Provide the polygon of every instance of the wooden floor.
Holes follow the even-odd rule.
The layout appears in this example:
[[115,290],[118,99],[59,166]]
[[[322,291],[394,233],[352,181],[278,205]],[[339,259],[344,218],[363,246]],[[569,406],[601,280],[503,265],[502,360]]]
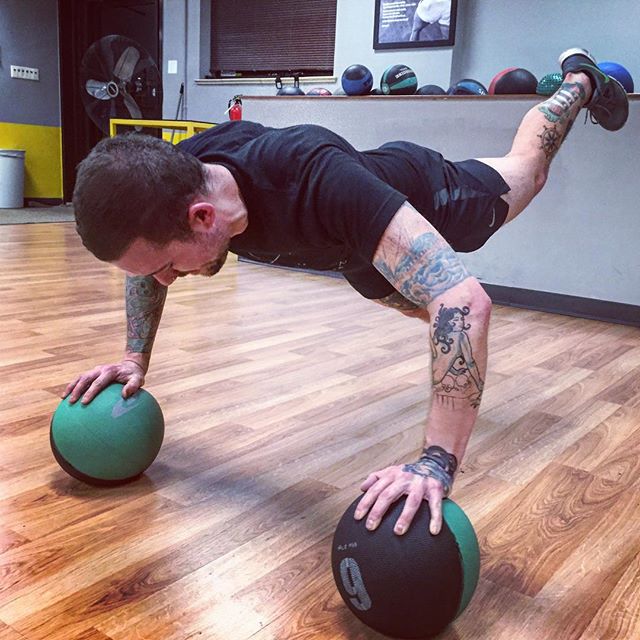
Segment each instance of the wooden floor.
[[[0,226],[0,640],[224,640],[381,639],[348,613],[334,587],[329,564],[330,541],[335,524],[369,471],[416,456],[426,410],[428,373],[425,325],[361,299],[344,281],[232,261],[214,280],[189,278],[172,285],[147,384],[164,409],[167,434],[158,458],[141,481],[120,489],[91,489],[66,476],[53,460],[48,443],[49,420],[63,386],[78,372],[119,358],[124,344],[123,275],[86,255],[68,224]],[[453,495],[474,522],[482,548],[481,580],[469,608],[441,638],[445,640],[632,640],[640,638],[640,330],[633,328],[496,306],[492,319],[489,374],[481,415]]]

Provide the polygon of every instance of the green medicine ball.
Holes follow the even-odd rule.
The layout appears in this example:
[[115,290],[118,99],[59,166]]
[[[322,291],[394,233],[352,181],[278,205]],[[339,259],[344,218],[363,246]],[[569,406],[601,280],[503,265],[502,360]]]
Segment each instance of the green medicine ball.
[[164,437],[164,419],[159,404],[151,394],[142,389],[127,399],[122,399],[123,384],[116,383],[107,387],[86,406],[79,401],[72,405],[66,398],[61,402],[53,415],[50,428],[50,443],[55,458],[62,468],[73,477],[89,484],[101,486],[114,486],[134,480],[150,466],[159,452]]
[[562,73],[549,73],[542,77],[538,83],[536,89],[536,93],[539,95],[548,96],[554,94],[559,89],[563,81]]

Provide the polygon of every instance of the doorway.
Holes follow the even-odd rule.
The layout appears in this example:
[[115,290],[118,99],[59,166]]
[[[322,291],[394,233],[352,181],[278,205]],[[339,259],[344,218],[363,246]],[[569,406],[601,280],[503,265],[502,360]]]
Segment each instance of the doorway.
[[[121,35],[135,41],[148,51],[158,68],[162,69],[161,60],[162,0],[58,0],[59,13],[60,75],[63,175],[63,195],[65,203],[71,201],[74,187],[76,166],[106,134],[88,116],[83,105],[82,92],[85,88],[80,86],[80,67],[83,56],[92,43],[107,35]],[[147,114],[153,118],[162,118],[161,103],[156,114]]]

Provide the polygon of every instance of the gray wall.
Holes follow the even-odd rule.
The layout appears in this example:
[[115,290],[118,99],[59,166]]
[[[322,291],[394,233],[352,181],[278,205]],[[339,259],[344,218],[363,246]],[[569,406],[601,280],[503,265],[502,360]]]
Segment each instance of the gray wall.
[[[637,151],[633,141],[640,138],[640,102],[634,99],[630,121],[623,131],[612,135],[595,126],[577,124],[554,164],[549,184],[520,219],[505,229],[480,251],[463,257],[472,271],[488,283],[640,305],[640,217],[636,207]],[[521,116],[536,102],[529,99],[500,100],[404,98],[267,99],[275,93],[272,85],[196,85],[208,68],[207,11],[210,0],[165,0],[164,43],[165,117],[174,117],[180,81],[186,82],[186,118],[222,121],[229,98],[238,93],[245,94],[245,117],[276,127],[310,121],[330,127],[360,148],[369,148],[391,139],[409,139],[437,149],[452,159],[506,154]],[[416,70],[420,82],[447,85],[464,77],[473,77],[488,85],[494,75],[507,66],[525,66],[539,77],[557,70],[557,55],[567,47],[584,45],[600,59],[616,60],[627,66],[640,86],[640,58],[636,40],[640,29],[640,2],[636,0],[559,0],[460,1],[455,48],[375,52],[372,47],[374,4],[372,0],[338,0],[335,67],[337,77],[348,64],[359,62],[370,67],[377,78],[388,65],[404,61]],[[168,59],[178,59],[178,75],[167,76],[166,67]]]
[[[524,66],[538,77],[557,70],[557,55],[567,47],[580,46],[588,48],[600,59],[616,60],[627,67],[640,85],[640,57],[637,40],[640,29],[640,1],[634,0],[564,0],[511,0],[504,2],[481,0],[459,0],[458,29],[455,48],[373,51],[374,0],[338,0],[334,73],[338,78],[348,65],[357,62],[368,65],[377,81],[385,67],[401,62],[408,64],[416,71],[420,84],[434,83],[446,87],[463,77],[473,77],[488,85],[495,74],[509,66]],[[234,94],[255,95],[274,95],[274,84],[197,85],[195,81],[205,75],[209,66],[208,28],[210,0],[164,0],[163,55],[163,74],[165,85],[164,116],[175,118],[180,83],[185,81],[186,109],[182,115],[187,118],[217,121],[224,120],[228,101]],[[178,75],[167,75],[168,59],[178,60]],[[333,91],[342,91],[338,83],[323,83]]]
[[[461,255],[472,273],[486,283],[630,304],[640,305],[640,213],[637,202],[637,142],[640,138],[640,98],[632,98],[629,122],[620,132],[612,133],[590,123],[577,122],[553,163],[548,183],[523,214],[499,232],[478,252]],[[451,160],[501,156],[507,153],[522,116],[540,101],[532,98],[374,97],[354,99],[345,98],[246,98],[245,103],[246,118],[271,126],[281,127],[300,122],[320,124],[340,133],[359,149],[372,148],[391,139],[410,140],[438,150]]]
[[636,0],[533,0],[509,0],[505,2],[481,0],[461,0],[459,4],[458,44],[453,51],[452,78],[456,81],[464,77],[472,77],[488,85],[495,74],[507,67],[520,66],[527,68],[538,78],[557,70],[557,56],[566,49],[575,46],[588,48],[598,60],[614,60],[624,65],[635,79],[636,91],[640,91],[640,56],[638,44],[640,29],[640,2]]
[[[0,122],[60,126],[60,103],[58,57],[58,30],[57,3],[53,0],[0,0]],[[40,82],[15,79],[10,78],[10,65],[15,65],[40,68]]]
[[[203,78],[209,67],[209,49],[206,42],[210,3],[216,0],[164,0],[164,41],[163,45],[164,113],[165,118],[175,118],[180,82],[185,82],[187,108],[185,117],[195,120],[218,121],[227,119],[224,113],[228,105],[228,100],[236,94],[253,95],[275,95],[275,88],[272,82],[265,85],[253,84],[195,85],[195,79]],[[334,65],[334,75],[338,77],[338,83],[320,83],[332,91],[341,92],[339,78],[346,67],[355,63],[364,64],[370,68],[377,83],[384,69],[390,66],[402,62],[412,67],[416,73],[420,84],[433,83],[448,87],[451,68],[452,48],[440,48],[397,51],[374,51],[372,46],[374,23],[374,3],[370,0],[337,0],[336,43]],[[167,75],[167,61],[171,59],[178,60],[178,75]],[[185,22],[185,5],[187,14]]]

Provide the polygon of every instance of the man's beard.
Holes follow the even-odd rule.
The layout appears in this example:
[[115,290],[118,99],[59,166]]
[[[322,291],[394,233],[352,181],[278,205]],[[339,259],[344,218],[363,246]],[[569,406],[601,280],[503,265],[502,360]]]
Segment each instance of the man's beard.
[[202,267],[198,275],[201,275],[207,277],[211,277],[218,273],[224,265],[228,255],[228,249],[225,249],[224,253],[219,257],[217,259],[207,263]]
[[188,275],[197,275],[207,277],[212,277],[218,273],[224,265],[228,255],[228,245],[219,257],[211,261],[204,264],[197,272],[193,271],[187,272],[178,272],[178,277],[182,278]]

